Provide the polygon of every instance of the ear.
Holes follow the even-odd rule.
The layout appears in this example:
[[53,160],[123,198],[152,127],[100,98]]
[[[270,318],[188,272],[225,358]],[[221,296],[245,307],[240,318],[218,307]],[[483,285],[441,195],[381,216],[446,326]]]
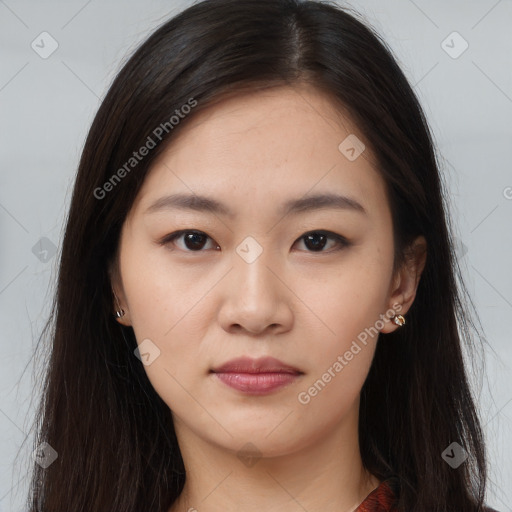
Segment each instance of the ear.
[[[110,280],[112,292],[112,300],[113,314],[117,322],[125,326],[131,326],[130,313],[127,304],[123,286],[121,281],[118,263],[117,256],[108,264],[108,272]],[[126,313],[121,317],[117,317],[116,312],[122,309]]]
[[[405,315],[410,308],[415,298],[420,278],[425,266],[427,254],[427,245],[424,236],[418,236],[407,249],[406,260],[404,264],[393,277],[389,292],[388,303],[388,308],[396,310],[397,314]],[[384,326],[380,332],[385,333],[392,332],[400,327],[391,321],[386,321]],[[396,309],[399,304],[401,309]]]

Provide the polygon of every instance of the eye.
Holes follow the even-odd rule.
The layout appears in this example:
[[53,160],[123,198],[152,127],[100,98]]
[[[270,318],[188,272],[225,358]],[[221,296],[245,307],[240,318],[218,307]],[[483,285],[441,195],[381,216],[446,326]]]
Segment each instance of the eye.
[[[313,231],[306,233],[299,238],[296,242],[304,240],[304,244],[309,252],[333,252],[349,246],[350,244],[343,236],[327,231]],[[201,252],[204,248],[208,240],[214,241],[210,237],[203,232],[195,230],[182,230],[169,234],[158,242],[162,245],[167,245],[181,239],[183,240],[182,250],[186,252]],[[334,241],[334,250],[325,251],[324,249],[328,240]],[[219,246],[215,244],[213,250],[220,250]]]
[[185,248],[182,247],[182,249],[188,252],[200,252],[204,246],[207,239],[213,240],[209,236],[204,233],[200,231],[192,230],[181,230],[166,236],[159,243],[162,245],[166,245],[174,241],[183,237],[183,241]]
[[[301,236],[298,240],[304,240],[304,244],[308,249],[312,250],[307,252],[332,252],[343,249],[344,247],[348,247],[350,244],[345,238],[340,235],[327,231],[311,231]],[[329,239],[334,241],[337,246],[334,250],[324,251],[326,243]]]

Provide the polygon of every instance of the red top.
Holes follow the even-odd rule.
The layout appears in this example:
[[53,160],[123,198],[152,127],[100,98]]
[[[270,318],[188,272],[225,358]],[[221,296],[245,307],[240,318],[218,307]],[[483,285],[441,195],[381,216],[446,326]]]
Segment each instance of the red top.
[[[354,512],[398,512],[398,499],[399,493],[398,478],[394,477],[382,481],[380,485],[370,493]],[[499,512],[491,507],[486,506],[482,509],[486,512]]]
[[394,479],[389,479],[381,482],[379,486],[371,492],[359,506],[355,512],[397,512],[398,508],[397,509],[398,498],[396,484]]

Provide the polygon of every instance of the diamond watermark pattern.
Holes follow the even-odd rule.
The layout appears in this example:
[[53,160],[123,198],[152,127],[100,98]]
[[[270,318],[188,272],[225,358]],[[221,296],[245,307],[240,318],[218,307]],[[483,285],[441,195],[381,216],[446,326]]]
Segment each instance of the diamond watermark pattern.
[[468,251],[468,247],[464,244],[462,240],[458,238],[455,238],[453,244],[454,242],[454,247],[456,255],[459,259],[463,258],[467,253]]
[[43,31],[32,41],[31,46],[34,51],[43,59],[49,58],[57,49],[59,45],[57,41],[47,32]]
[[364,143],[354,134],[350,134],[339,144],[338,148],[341,153],[350,161],[354,161],[362,154],[365,149]]
[[32,454],[32,457],[38,465],[39,464],[44,470],[48,467],[57,459],[58,455],[56,451],[47,443],[43,442],[36,448]]
[[237,246],[236,251],[242,259],[248,263],[252,263],[260,256],[263,251],[262,247],[252,236],[248,236]]
[[452,442],[442,453],[442,457],[452,468],[456,469],[467,459],[468,455],[464,448],[457,442]]
[[248,442],[237,452],[237,456],[245,466],[249,467],[253,467],[258,461],[262,455],[256,446],[252,443]]
[[148,337],[142,341],[134,351],[135,356],[140,360],[141,360],[144,366],[148,366],[152,364],[160,355],[160,350],[156,344],[152,342]]
[[441,43],[441,48],[453,59],[457,59],[468,49],[469,45],[467,41],[463,38],[461,34],[456,31],[454,31],[447,36]]
[[46,237],[42,237],[32,248],[32,252],[41,262],[45,263],[49,261],[55,254],[57,249],[53,242]]

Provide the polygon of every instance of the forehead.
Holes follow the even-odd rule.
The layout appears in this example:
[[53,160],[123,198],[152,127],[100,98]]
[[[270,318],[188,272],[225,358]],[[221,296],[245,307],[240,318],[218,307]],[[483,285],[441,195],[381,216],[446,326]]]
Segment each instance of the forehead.
[[[263,208],[267,210],[271,207],[282,213],[282,204],[297,198],[314,194],[336,193],[356,199],[367,210],[376,214],[387,206],[383,181],[375,165],[373,155],[356,125],[325,95],[311,87],[283,87],[230,96],[196,113],[192,117],[153,164],[147,176],[134,206],[139,213],[166,194],[181,193],[213,197],[234,213],[245,209],[252,214]],[[364,143],[366,147],[359,156],[342,152],[356,141]],[[355,146],[358,153],[363,146]]]

